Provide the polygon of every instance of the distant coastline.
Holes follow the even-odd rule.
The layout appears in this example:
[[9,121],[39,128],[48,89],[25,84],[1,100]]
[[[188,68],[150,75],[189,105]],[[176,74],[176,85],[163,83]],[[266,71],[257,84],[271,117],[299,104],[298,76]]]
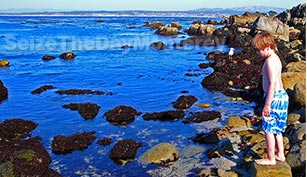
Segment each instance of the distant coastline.
[[[199,17],[218,18],[231,15],[235,15],[233,14],[235,13],[217,12],[212,13],[212,12],[187,11],[186,11],[73,11],[69,12],[35,12],[13,13],[0,13],[0,16],[34,16],[55,17],[60,16],[67,17]],[[234,14],[236,14],[240,15],[241,13],[239,12]]]
[[42,10],[40,11],[32,9],[14,9],[0,10],[0,16],[78,16],[83,17],[81,16],[103,17],[101,16],[108,17],[115,17],[120,16],[122,17],[127,16],[127,17],[131,16],[148,17],[170,17],[174,16],[181,17],[220,17],[234,15],[241,15],[245,12],[249,12],[254,13],[258,12],[261,13],[268,13],[269,11],[273,11],[279,13],[287,9],[281,8],[262,6],[248,6],[246,7],[228,8],[222,9],[224,8],[201,8],[193,10],[185,11],[159,11],[137,10],[111,11],[104,10],[98,11],[58,11],[50,9],[51,10]]

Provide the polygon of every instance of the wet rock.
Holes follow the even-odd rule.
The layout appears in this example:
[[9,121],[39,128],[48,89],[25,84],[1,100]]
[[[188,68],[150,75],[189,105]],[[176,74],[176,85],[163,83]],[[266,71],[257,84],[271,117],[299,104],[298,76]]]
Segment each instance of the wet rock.
[[148,113],[144,114],[143,117],[144,120],[157,120],[164,121],[173,120],[177,120],[183,118],[185,115],[184,111],[180,110],[172,110],[168,111],[160,112]]
[[8,90],[4,85],[2,81],[0,79],[0,102],[1,102],[6,99],[8,98]]
[[30,138],[31,134],[29,133],[37,127],[37,123],[31,121],[20,119],[11,119],[3,121],[0,125],[0,176],[44,176],[49,177],[53,176],[57,177],[61,175],[48,167],[51,162],[51,159],[47,151],[44,147],[40,142],[41,138],[40,137]]
[[222,55],[223,54],[222,51],[218,50],[211,52],[209,52],[206,57],[207,60],[211,60],[215,59],[217,55]]
[[142,114],[135,109],[129,106],[125,106],[121,105],[119,106],[118,106],[113,109],[106,112],[105,112],[104,116],[106,117],[106,120],[112,124],[126,125],[134,121],[135,117],[136,116]]
[[55,88],[51,85],[46,85],[42,86],[32,91],[31,90],[31,94],[39,94],[47,90],[49,90]]
[[174,36],[178,35],[178,28],[176,27],[165,26],[161,26],[156,30],[155,34],[157,34],[165,36]]
[[226,139],[223,139],[216,145],[208,150],[206,153],[211,160],[212,158],[214,162],[215,161],[217,168],[221,169],[225,169],[229,170],[233,168],[232,167],[237,165],[238,164],[233,161],[229,160],[229,157],[234,155],[234,150],[231,142],[229,139],[225,138]]
[[240,97],[246,100],[253,101],[262,97],[261,88],[261,77],[262,59],[258,56],[254,54],[250,54],[245,52],[250,52],[251,49],[246,51],[234,54],[232,60],[229,60],[228,53],[216,54],[212,56],[211,60],[215,60],[213,66],[214,72],[210,74],[203,79],[201,83],[203,87],[210,90],[219,91],[229,96],[236,97]]
[[234,177],[239,177],[240,176],[237,172],[229,170],[219,169],[217,170],[218,176],[224,176],[227,177],[225,176]]
[[133,48],[134,47],[127,45],[125,45],[120,48],[125,49]]
[[218,91],[223,91],[229,88],[229,87],[228,83],[229,79],[226,79],[228,78],[224,76],[226,75],[220,72],[214,72],[212,73],[203,79],[201,83],[203,87],[211,90]]
[[4,67],[9,66],[9,61],[7,60],[0,60],[0,67]]
[[185,76],[190,77],[195,77],[200,76],[200,73],[186,73]]
[[65,52],[67,53],[61,53],[63,54],[59,55],[59,58],[64,59],[69,59],[67,60],[73,59],[78,55],[73,54],[75,53],[69,52]]
[[221,113],[216,111],[204,111],[202,112],[190,113],[193,114],[184,120],[183,119],[183,123],[188,124],[186,123],[194,122],[198,123],[202,122],[216,119],[221,118]]
[[49,177],[53,176],[57,177],[61,175],[48,167],[51,162],[50,156],[46,150],[37,138],[32,138],[25,140],[14,140],[10,141],[0,140],[0,154],[1,158],[0,163],[0,176],[44,176]]
[[57,57],[53,56],[46,55],[41,58],[43,59],[41,60],[48,61],[55,59]]
[[166,142],[163,142],[156,145],[150,149],[145,152],[140,158],[140,162],[143,164],[155,164],[163,166],[167,166],[170,165],[177,160],[178,160],[179,156],[179,154],[176,148],[171,144]]
[[200,68],[205,69],[213,66],[213,64],[211,63],[202,63],[198,65],[199,67]]
[[257,133],[249,133],[251,134],[247,134],[243,136],[242,137],[242,142],[247,143],[253,143],[251,144],[259,143],[265,141],[265,136],[263,134]]
[[197,171],[197,177],[205,177],[214,176],[218,176],[218,172],[217,174],[218,169],[216,168],[212,168],[210,169],[202,169]]
[[214,151],[215,151],[221,156],[232,156],[234,154],[234,150],[231,142],[228,138],[223,138],[225,139],[222,139],[214,149]]
[[152,23],[146,22],[145,21],[145,26],[149,27],[153,29],[156,29],[160,27],[161,26],[165,26],[165,24],[159,22],[155,22],[151,24]]
[[68,90],[60,90],[56,91],[57,94],[61,94],[74,95],[90,94],[101,95],[105,94],[105,92],[103,91],[96,91],[85,89],[70,89]]
[[117,142],[111,150],[110,154],[109,155],[110,159],[111,159],[116,163],[121,165],[125,165],[128,161],[133,161],[135,158],[138,148],[143,146],[142,144],[135,141],[136,140],[129,139],[125,139],[127,140],[121,140]]
[[69,103],[71,104],[66,104],[61,107],[66,108],[73,110],[77,110],[81,116],[85,119],[90,119],[94,118],[98,114],[99,110],[101,107],[99,105],[91,103],[79,103],[81,104],[75,103]]
[[215,144],[219,142],[220,140],[216,132],[214,131],[207,133],[201,133],[194,136],[191,140],[196,143],[205,144]]
[[98,144],[105,146],[109,145],[113,142],[112,138],[105,138],[98,140],[97,143]]
[[227,126],[229,127],[236,128],[243,126],[244,127],[249,127],[247,128],[251,127],[251,123],[250,119],[237,117],[230,117],[228,120]]
[[250,171],[251,176],[257,177],[272,176],[292,176],[291,167],[285,162],[277,162],[277,164],[273,166],[267,165],[257,165],[254,161],[251,166],[251,173]]
[[197,99],[196,97],[191,95],[187,96],[182,95],[182,96],[179,97],[176,101],[172,103],[174,108],[179,109],[187,109],[191,107],[196,101],[197,103]]
[[96,138],[96,136],[94,136],[95,132],[86,132],[82,133],[76,133],[70,136],[61,136],[63,135],[56,136],[53,138],[51,148],[52,146],[52,151],[56,154],[65,154],[70,153],[76,150],[83,150],[87,148]]
[[4,120],[0,125],[0,139],[9,141],[10,140],[26,138],[26,137],[30,136],[30,132],[35,129],[38,125],[38,124],[32,121],[14,118],[15,119]]
[[160,41],[158,42],[152,42],[154,43],[150,44],[150,48],[151,47],[157,50],[163,50],[168,48],[167,45]]

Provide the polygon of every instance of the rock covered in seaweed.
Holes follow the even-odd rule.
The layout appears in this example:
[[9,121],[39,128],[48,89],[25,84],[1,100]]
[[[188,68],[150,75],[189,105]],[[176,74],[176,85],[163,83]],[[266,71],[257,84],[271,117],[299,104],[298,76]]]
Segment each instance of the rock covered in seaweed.
[[70,89],[66,90],[57,90],[56,93],[62,95],[62,94],[73,95],[78,95],[89,94],[102,95],[106,93],[103,91],[98,90],[96,91],[97,90],[81,89]]
[[104,113],[104,115],[106,118],[106,120],[112,124],[125,125],[126,125],[134,121],[136,116],[141,114],[141,112],[139,112],[135,109],[129,106],[119,105],[121,106],[116,106],[115,108],[108,111]]
[[115,163],[119,164],[124,165],[129,161],[133,161],[136,155],[138,148],[143,146],[142,143],[139,143],[134,140],[130,139],[125,139],[127,140],[121,140],[116,143],[113,147],[109,155],[110,159],[112,159]]
[[102,138],[104,139],[99,139],[97,142],[97,144],[99,144],[103,146],[105,146],[109,145],[113,142],[112,138]]
[[42,60],[47,61],[48,61],[52,60],[56,58],[55,56],[46,55],[42,57]]
[[8,98],[8,90],[4,85],[2,81],[0,79],[0,102]]
[[222,117],[221,113],[216,111],[205,111],[201,112],[192,113],[192,115],[191,115],[184,120],[183,119],[183,123],[197,122],[198,123],[211,120],[218,119]]
[[73,110],[77,110],[81,116],[85,119],[90,119],[94,118],[98,114],[99,110],[101,107],[99,105],[92,103],[79,103],[81,104],[75,103],[69,103],[71,104],[66,104],[61,107],[66,108]]
[[38,125],[38,124],[34,122],[29,120],[25,120],[17,118],[13,118],[15,119],[4,120],[0,125],[0,139],[10,141],[10,140],[19,139],[25,138],[29,136],[31,131],[35,129]]
[[39,137],[31,138],[30,132],[37,127],[37,123],[28,120],[18,119],[12,119],[6,120],[0,124],[0,176],[43,176],[50,177],[48,176],[60,177],[61,175],[55,171],[48,167],[51,162],[51,159],[47,151],[44,147],[40,142],[41,138]]
[[146,113],[143,115],[143,119],[146,120],[158,120],[163,121],[176,120],[184,117],[185,115],[184,111],[180,110],[172,110],[168,111],[158,112],[150,113]]
[[55,88],[51,85],[45,85],[43,86],[42,86],[32,91],[31,90],[31,94],[39,94],[47,90]]
[[96,138],[96,136],[94,136],[95,132],[85,132],[81,133],[76,133],[70,136],[66,136],[60,135],[54,137],[52,141],[52,151],[56,154],[65,154],[70,153],[76,150],[83,150],[87,148]]
[[194,96],[191,95],[187,96],[183,95],[179,97],[176,101],[172,103],[174,108],[179,109],[187,109],[191,107],[196,101],[197,103],[197,98]]
[[163,50],[168,48],[167,45],[160,41],[156,42],[152,42],[154,43],[150,44],[150,48],[151,47],[154,49],[159,50]]

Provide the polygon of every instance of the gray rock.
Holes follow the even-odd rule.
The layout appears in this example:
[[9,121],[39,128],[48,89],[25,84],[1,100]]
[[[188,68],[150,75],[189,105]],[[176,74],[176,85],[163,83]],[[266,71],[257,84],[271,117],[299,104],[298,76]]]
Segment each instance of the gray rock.
[[270,33],[282,40],[289,42],[289,26],[286,24],[285,24],[277,18],[273,17],[272,17],[261,16],[256,19],[251,28],[251,32],[254,36],[258,31],[265,31]]

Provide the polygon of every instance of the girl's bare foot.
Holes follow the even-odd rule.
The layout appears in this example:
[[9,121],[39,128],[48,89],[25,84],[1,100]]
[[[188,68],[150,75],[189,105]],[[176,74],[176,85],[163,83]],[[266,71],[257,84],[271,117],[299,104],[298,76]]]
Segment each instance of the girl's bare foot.
[[285,157],[283,157],[275,156],[275,158],[277,161],[284,162],[286,160]]
[[270,160],[266,158],[267,159],[263,159],[255,160],[255,162],[259,165],[276,165],[276,160],[274,159],[275,160]]

